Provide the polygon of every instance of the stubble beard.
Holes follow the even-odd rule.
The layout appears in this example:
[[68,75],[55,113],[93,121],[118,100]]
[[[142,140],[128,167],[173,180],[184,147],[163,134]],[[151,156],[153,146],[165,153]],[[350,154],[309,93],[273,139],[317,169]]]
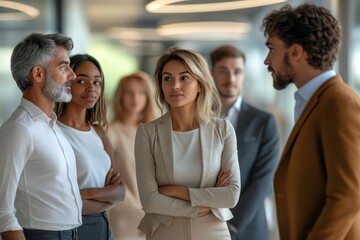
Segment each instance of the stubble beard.
[[224,99],[230,99],[237,98],[239,94],[240,93],[233,93],[235,94],[227,93],[221,93],[219,92],[220,97]]
[[226,99],[236,98],[240,93],[240,89],[238,88],[236,88],[236,91],[230,92],[225,91],[227,90],[223,91],[222,92],[221,87],[217,87],[218,89],[219,94],[221,98]]
[[283,73],[277,74],[271,70],[273,74],[273,85],[275,89],[280,90],[284,89],[291,83],[293,83],[293,74],[289,73],[292,69],[292,67],[291,67],[288,55],[285,55],[284,60],[284,65],[285,65]]

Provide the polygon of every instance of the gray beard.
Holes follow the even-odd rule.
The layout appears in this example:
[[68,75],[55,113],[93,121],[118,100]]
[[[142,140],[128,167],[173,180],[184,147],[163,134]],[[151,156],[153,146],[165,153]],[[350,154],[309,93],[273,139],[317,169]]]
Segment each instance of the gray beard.
[[71,84],[70,81],[63,85],[57,84],[52,78],[48,72],[47,74],[45,84],[45,85],[42,91],[44,95],[50,99],[55,102],[70,102],[72,98],[72,95],[66,91],[66,87]]

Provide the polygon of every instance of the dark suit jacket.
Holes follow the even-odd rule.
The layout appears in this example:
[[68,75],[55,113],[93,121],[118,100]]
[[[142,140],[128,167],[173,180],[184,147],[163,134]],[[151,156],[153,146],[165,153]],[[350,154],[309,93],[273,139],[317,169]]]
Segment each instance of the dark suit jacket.
[[336,76],[324,83],[313,95],[300,116],[291,133],[283,151],[274,181],[280,237],[285,240],[323,240],[360,240],[360,99],[342,80],[340,76]]
[[232,234],[232,239],[251,240],[268,240],[270,237],[265,215],[264,202],[265,197],[272,191],[274,173],[278,163],[279,145],[279,138],[276,121],[273,115],[257,109],[243,101],[239,115],[236,129],[238,152],[238,156],[241,174],[241,193],[239,201],[235,208],[231,209],[234,216],[229,222],[237,228],[237,234]]

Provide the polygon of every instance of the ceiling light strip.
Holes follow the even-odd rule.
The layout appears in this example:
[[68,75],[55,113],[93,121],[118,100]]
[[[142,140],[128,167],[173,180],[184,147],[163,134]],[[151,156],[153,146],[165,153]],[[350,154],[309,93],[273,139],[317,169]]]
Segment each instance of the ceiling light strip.
[[189,22],[187,23],[179,23],[163,25],[158,28],[158,34],[162,36],[181,34],[196,33],[205,33],[214,32],[223,33],[227,32],[240,33],[246,33],[250,31],[251,27],[248,23],[232,22]]
[[15,10],[20,12],[10,13],[0,13],[0,20],[24,20],[34,18],[38,16],[39,16],[40,12],[39,10],[31,6],[24,4],[16,2],[10,1],[0,1],[0,7],[2,7]]
[[185,1],[187,0],[155,0],[147,4],[145,8],[148,12],[157,13],[184,13],[205,12],[226,11],[231,10],[249,8],[264,6],[276,4],[286,2],[286,0],[248,0],[236,1],[220,2],[212,3],[190,4],[176,4],[176,3]]

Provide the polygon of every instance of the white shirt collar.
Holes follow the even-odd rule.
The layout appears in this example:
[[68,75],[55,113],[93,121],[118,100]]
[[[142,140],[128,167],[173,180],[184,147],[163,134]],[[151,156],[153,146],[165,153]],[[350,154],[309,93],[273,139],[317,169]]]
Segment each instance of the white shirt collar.
[[26,110],[33,119],[41,119],[45,121],[51,126],[53,126],[55,122],[56,124],[57,118],[57,117],[55,113],[53,112],[51,112],[51,116],[49,118],[40,108],[30,101],[24,98],[22,98],[21,101],[20,106]]
[[239,113],[241,109],[242,97],[240,94],[237,99],[233,105],[230,108],[227,114],[226,118],[235,126],[237,125],[238,117]]
[[297,90],[294,94],[295,101],[294,118],[295,122],[296,122],[307,104],[310,99],[320,86],[328,80],[333,77],[336,76],[336,72],[333,70],[328,70],[318,75],[309,81],[303,86]]
[[328,70],[318,75],[312,79],[296,91],[295,95],[296,94],[300,95],[306,102],[309,101],[312,96],[321,85],[329,79],[335,76],[336,76],[336,72],[333,70]]

